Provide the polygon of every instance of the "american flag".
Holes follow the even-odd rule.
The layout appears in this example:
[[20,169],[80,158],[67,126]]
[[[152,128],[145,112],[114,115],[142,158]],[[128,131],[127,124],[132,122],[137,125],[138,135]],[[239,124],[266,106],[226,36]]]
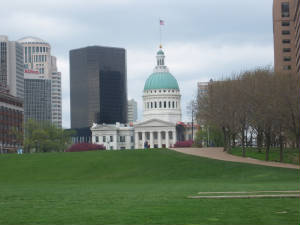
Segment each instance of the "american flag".
[[160,20],[160,25],[164,25],[164,21],[162,20]]

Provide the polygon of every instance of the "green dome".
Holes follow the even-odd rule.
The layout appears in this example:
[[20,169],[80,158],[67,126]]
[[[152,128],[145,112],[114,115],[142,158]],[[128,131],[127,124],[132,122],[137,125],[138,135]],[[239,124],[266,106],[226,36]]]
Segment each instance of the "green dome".
[[160,49],[157,53],[157,55],[164,55],[164,52]]
[[177,81],[173,75],[171,73],[167,72],[155,72],[150,75],[146,81],[144,88],[144,91],[158,89],[174,89],[179,90],[179,87]]

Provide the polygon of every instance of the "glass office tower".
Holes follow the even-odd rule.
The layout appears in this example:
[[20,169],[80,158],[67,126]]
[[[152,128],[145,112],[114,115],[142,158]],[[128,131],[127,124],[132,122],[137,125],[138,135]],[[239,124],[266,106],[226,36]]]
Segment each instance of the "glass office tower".
[[122,48],[117,48],[96,46],[84,47],[86,48],[75,49],[70,51],[70,95],[71,117],[71,129],[91,127],[93,123],[107,123],[109,124],[118,122],[123,123],[127,123],[127,82],[126,59],[126,50]]

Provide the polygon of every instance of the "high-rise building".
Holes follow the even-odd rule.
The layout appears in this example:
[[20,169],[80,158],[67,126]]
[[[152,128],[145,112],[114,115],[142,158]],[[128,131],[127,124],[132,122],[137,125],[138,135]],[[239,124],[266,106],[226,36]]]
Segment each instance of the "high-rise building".
[[37,77],[38,70],[36,73],[32,72],[33,73],[25,73],[24,86],[25,93],[24,98],[24,117],[26,123],[29,119],[33,119],[38,122],[51,122],[51,80],[44,77]]
[[[55,124],[60,128],[62,124],[61,93],[61,73],[57,71],[56,58],[53,56],[51,56],[51,46],[45,41],[39,38],[33,37],[25,37],[18,41],[24,48],[24,65],[25,79],[30,79],[26,82],[25,88],[32,88],[37,85],[40,88],[37,90],[24,90],[27,92],[26,96],[34,99],[25,99],[25,121],[30,118],[34,119],[39,121],[42,118],[46,118],[47,122],[50,114],[50,121]],[[36,108],[34,106],[39,104],[38,96],[34,96],[40,93],[44,93],[44,103],[45,109],[41,110],[40,107]],[[50,98],[50,109],[48,106],[48,101]],[[50,82],[50,92],[48,88]],[[41,113],[45,113],[45,115],[41,116]],[[33,112],[34,108],[37,112]],[[46,96],[47,93],[51,96]],[[26,111],[30,109],[32,111]],[[31,117],[36,116],[38,117]]]
[[137,102],[133,99],[129,100],[128,101],[128,122],[136,122],[138,117],[137,104]]
[[300,21],[299,23],[300,13],[299,8],[300,0],[273,0],[273,22],[274,44],[274,56],[275,72],[289,72],[300,73]]
[[0,36],[0,86],[8,91],[10,95],[18,97],[23,99],[24,93],[24,80],[23,59],[23,47],[17,42],[13,41],[9,41],[7,36]]
[[209,82],[199,82],[197,83],[198,89],[198,95],[203,95],[207,93],[208,89]]
[[71,128],[84,128],[91,127],[93,123],[103,123],[112,124],[117,122],[122,123],[127,123],[127,83],[126,60],[126,50],[122,48],[117,48],[96,46],[84,47],[86,48],[75,49],[70,51],[70,94],[71,116]]

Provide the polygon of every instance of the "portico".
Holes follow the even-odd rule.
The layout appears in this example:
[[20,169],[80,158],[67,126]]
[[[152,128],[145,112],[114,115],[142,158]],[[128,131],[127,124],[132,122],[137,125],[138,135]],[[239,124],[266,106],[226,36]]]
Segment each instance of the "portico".
[[146,140],[150,146],[150,148],[162,148],[166,147],[167,148],[174,145],[176,142],[176,125],[172,123],[157,119],[151,119],[134,125],[135,129],[135,149],[139,149],[144,148],[144,144]]

